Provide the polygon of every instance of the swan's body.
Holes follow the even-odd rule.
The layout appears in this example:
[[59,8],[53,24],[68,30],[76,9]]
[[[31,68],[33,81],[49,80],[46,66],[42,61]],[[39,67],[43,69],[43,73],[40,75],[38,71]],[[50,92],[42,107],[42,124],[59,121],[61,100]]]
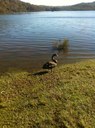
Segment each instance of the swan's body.
[[54,69],[57,65],[57,60],[53,57],[58,56],[57,54],[53,54],[51,59],[52,60],[47,62],[43,65],[43,69],[51,69],[51,72],[53,67]]

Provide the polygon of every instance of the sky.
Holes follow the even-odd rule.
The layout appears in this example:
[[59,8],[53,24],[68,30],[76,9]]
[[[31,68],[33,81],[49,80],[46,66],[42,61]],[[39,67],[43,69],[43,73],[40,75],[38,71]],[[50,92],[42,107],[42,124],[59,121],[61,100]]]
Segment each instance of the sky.
[[72,5],[79,3],[86,2],[92,2],[95,0],[21,0],[25,2],[26,2],[37,5],[44,5],[55,6],[59,6]]

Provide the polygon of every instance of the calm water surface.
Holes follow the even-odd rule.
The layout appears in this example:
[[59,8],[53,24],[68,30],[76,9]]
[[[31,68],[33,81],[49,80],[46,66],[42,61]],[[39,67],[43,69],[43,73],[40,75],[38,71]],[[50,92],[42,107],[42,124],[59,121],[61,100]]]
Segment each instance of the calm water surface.
[[59,61],[59,65],[62,64],[67,63],[71,63],[85,59],[94,58],[95,58],[95,11],[66,11],[58,12],[54,11],[56,12],[37,12],[21,14],[11,15],[0,15],[0,72],[9,70],[11,66],[11,68],[21,68],[29,71],[41,69],[43,63],[47,61],[53,53],[58,52],[52,48],[53,44],[56,40],[62,40],[65,38],[69,39],[69,49],[67,53],[61,52],[58,59]]

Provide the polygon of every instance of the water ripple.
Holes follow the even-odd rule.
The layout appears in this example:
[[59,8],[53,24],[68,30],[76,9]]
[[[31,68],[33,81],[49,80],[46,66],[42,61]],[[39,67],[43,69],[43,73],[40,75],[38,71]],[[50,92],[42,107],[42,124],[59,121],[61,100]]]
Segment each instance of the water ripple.
[[41,65],[50,58],[51,54],[58,51],[53,50],[52,45],[53,47],[54,42],[65,39],[65,38],[69,39],[69,48],[68,53],[59,53],[59,64],[65,63],[69,63],[77,61],[84,59],[95,58],[95,11],[64,11],[62,12],[38,12],[26,14],[18,15],[20,14],[14,15],[1,15],[0,18],[0,67],[1,67],[0,71],[4,69],[5,70],[7,70],[10,66],[12,67],[21,68],[28,70],[32,69],[30,70],[38,69],[42,67]]

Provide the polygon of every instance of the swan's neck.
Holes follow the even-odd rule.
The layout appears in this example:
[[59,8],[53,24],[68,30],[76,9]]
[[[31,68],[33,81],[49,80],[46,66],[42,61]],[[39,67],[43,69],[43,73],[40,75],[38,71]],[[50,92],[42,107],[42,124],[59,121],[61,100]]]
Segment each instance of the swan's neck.
[[53,55],[52,57],[52,61],[56,63],[57,63],[57,61],[54,57]]

